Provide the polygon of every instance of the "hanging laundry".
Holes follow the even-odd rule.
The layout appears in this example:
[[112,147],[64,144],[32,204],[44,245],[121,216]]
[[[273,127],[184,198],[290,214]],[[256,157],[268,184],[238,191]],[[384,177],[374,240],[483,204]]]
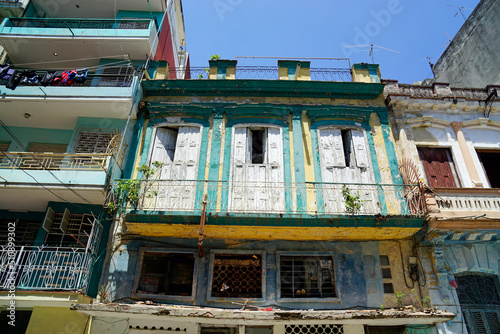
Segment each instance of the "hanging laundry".
[[11,79],[11,78],[14,74],[16,70],[10,68],[5,71],[4,71],[0,77],[1,80],[5,80],[7,81]]
[[63,71],[56,71],[54,75],[53,79],[50,84],[54,86],[54,85],[58,85],[63,82],[61,81],[63,80],[62,75],[65,72]]
[[38,85],[39,83],[39,77],[36,72],[37,71],[31,70],[26,70],[22,72],[21,77],[21,84],[26,85]]
[[3,78],[4,74],[5,76],[9,70],[10,66],[9,64],[5,65],[0,65],[0,79],[3,80],[7,80]]
[[75,70],[67,70],[63,72],[61,76],[62,78],[62,82],[60,82],[64,85],[72,85],[75,83],[74,79],[77,74],[77,71]]
[[88,74],[88,68],[83,68],[85,69],[76,69],[77,73],[74,79],[75,83],[83,83],[86,81]]
[[6,88],[10,89],[15,90],[21,81],[21,72],[15,70],[9,81],[6,86]]
[[41,85],[45,87],[51,84],[56,76],[56,71],[48,71],[43,75],[41,76],[40,81]]

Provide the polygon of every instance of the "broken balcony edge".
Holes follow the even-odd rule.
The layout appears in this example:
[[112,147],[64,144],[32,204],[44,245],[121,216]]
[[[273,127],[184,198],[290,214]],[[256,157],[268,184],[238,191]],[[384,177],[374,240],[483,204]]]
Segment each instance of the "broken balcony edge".
[[200,323],[211,323],[215,320],[223,320],[246,321],[251,320],[276,322],[293,320],[298,323],[311,323],[318,324],[323,323],[350,324],[361,323],[371,325],[378,325],[390,319],[391,325],[423,324],[430,325],[449,321],[455,319],[455,314],[445,311],[433,309],[415,310],[410,307],[399,309],[371,310],[292,310],[250,311],[238,309],[225,309],[202,307],[167,305],[120,304],[112,303],[108,304],[72,304],[71,309],[94,317],[154,319],[158,320],[158,316],[167,316],[173,321],[175,317],[180,321],[187,318]]

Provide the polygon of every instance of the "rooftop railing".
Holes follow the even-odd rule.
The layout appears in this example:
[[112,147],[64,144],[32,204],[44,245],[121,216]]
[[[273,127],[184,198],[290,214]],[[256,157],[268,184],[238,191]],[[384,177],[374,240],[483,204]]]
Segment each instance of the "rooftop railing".
[[336,215],[393,215],[422,216],[426,214],[426,207],[424,198],[417,185],[367,184],[321,183],[239,182],[179,180],[147,180],[142,182],[137,209],[142,210],[165,211],[192,211],[201,209],[202,197],[207,196],[206,207],[207,212],[218,213],[245,213],[280,214],[287,213],[291,214]]
[[[274,66],[238,66],[236,69],[236,79],[263,80],[279,80],[278,72],[280,67]],[[347,68],[311,68],[310,71],[311,77],[311,81],[335,81],[348,82],[352,81],[351,71]],[[208,79],[208,72],[206,67],[190,67],[190,77],[185,77],[192,79]],[[177,77],[181,77],[186,72],[185,68],[177,68],[171,67],[168,71],[178,73]]]

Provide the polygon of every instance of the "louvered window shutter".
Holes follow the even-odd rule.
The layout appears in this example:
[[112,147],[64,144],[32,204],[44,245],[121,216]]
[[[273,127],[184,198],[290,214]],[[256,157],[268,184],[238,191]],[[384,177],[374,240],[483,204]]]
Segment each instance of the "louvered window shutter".
[[166,165],[170,165],[174,159],[177,134],[175,130],[164,128],[157,128],[154,144],[151,160],[151,163],[157,161],[162,163]]
[[243,164],[246,162],[247,150],[247,132],[248,128],[242,127],[237,127],[239,128],[235,128],[234,141],[234,162],[237,164]]
[[322,160],[326,167],[345,167],[345,160],[342,140],[341,133],[341,129],[320,129],[320,154],[322,154]]
[[368,167],[369,165],[369,161],[368,159],[366,143],[363,132],[359,130],[351,130],[351,135],[353,143],[355,154],[357,167],[364,168]]
[[267,158],[267,163],[275,165],[282,165],[283,161],[282,140],[281,141],[280,129],[278,128],[269,127],[267,130],[267,145],[267,149],[265,153],[265,157]]

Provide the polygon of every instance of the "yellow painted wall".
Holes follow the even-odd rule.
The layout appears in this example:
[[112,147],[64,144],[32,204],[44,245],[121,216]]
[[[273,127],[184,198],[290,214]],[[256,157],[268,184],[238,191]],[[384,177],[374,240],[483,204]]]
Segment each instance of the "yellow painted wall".
[[[411,288],[412,287],[420,300],[429,295],[428,284],[423,287],[419,287],[418,283],[413,283],[409,276],[408,260],[410,255],[414,255],[413,248],[414,244],[414,240],[402,240],[398,241],[381,241],[379,244],[379,254],[389,256],[392,279],[384,279],[384,283],[392,282],[394,290],[394,294],[384,294],[384,307],[397,307],[395,293],[401,292],[405,294],[403,301],[405,305],[414,305],[420,307],[420,303],[414,295]],[[406,283],[405,280],[405,274],[406,276]]]
[[68,308],[52,307],[40,307],[38,306],[33,308],[33,312],[26,332],[28,334],[70,334],[81,333],[83,334],[90,333],[90,329],[88,325],[89,317],[78,312],[72,311]]
[[[410,228],[388,227],[381,228],[369,227],[296,227],[259,226],[256,230],[255,226],[210,225],[206,225],[204,231],[205,238],[225,239],[229,238],[234,239],[248,239],[250,235],[252,239],[259,240],[366,240],[388,240],[408,238],[417,232],[419,228]],[[156,224],[133,223],[126,223],[129,233],[145,236],[185,238],[198,238],[199,232],[199,225],[169,224],[154,223]]]
[[[311,134],[311,123],[309,118],[306,114],[306,110],[304,110],[301,117],[302,123],[302,136],[304,143],[303,148],[304,162],[304,166],[305,182],[315,182],[312,145]],[[308,212],[314,213],[317,207],[316,202],[316,198],[314,188],[312,184],[308,184],[307,187],[307,208]]]
[[360,69],[353,70],[353,81],[356,82],[371,83],[371,79],[368,70]]

